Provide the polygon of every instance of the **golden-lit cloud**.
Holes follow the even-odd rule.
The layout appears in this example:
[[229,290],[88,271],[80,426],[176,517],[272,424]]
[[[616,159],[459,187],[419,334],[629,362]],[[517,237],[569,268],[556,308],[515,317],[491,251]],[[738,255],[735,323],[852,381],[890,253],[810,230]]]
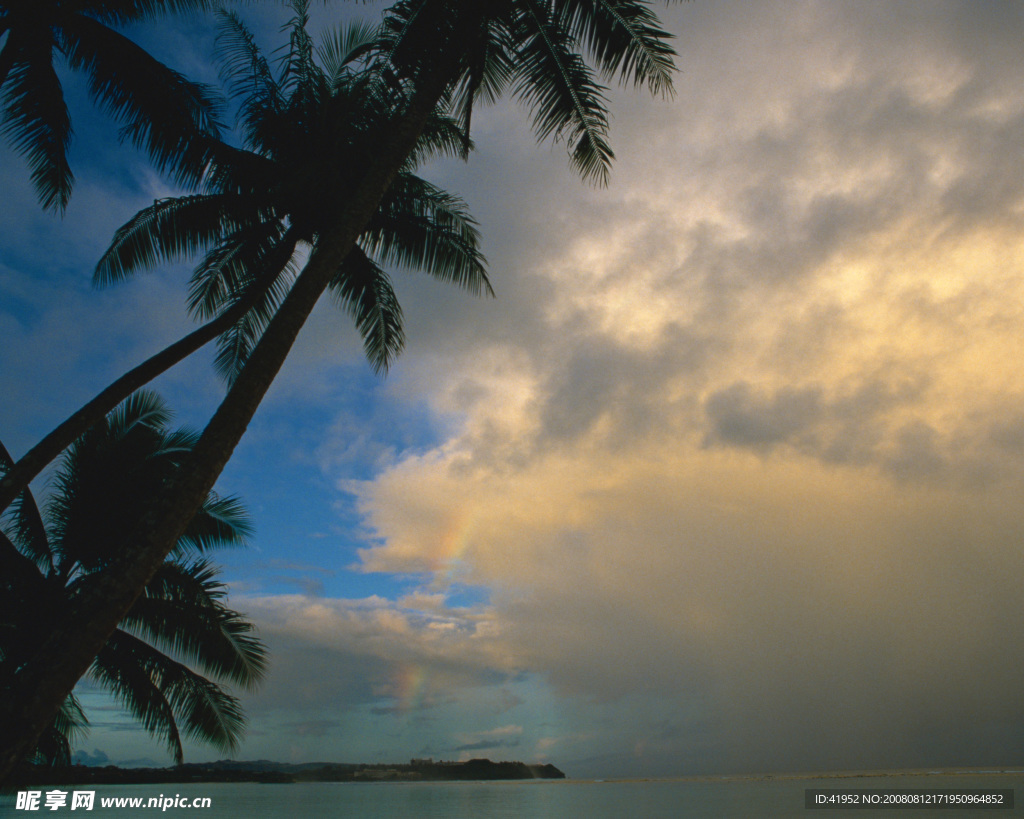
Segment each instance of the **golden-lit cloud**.
[[[483,331],[445,342],[442,355],[413,350],[419,388],[451,427],[439,446],[399,457],[372,480],[351,484],[375,543],[360,552],[365,572],[420,573],[436,595],[462,583],[487,589],[493,651],[542,676],[561,696],[624,704],[641,691],[677,717],[697,706],[718,741],[714,757],[721,766],[898,764],[899,759],[953,759],[957,748],[983,749],[1000,721],[1024,726],[1024,711],[1014,705],[1024,647],[1014,636],[1024,612],[1018,593],[1024,476],[1024,180],[1012,155],[1024,130],[1024,98],[958,17],[892,6],[758,4],[747,22],[719,7],[677,13],[700,31],[684,38],[680,100],[626,127],[616,181],[610,191],[567,191],[540,183],[536,207],[553,214],[531,243],[497,246],[498,284],[522,275],[500,299],[489,329],[439,313],[451,337],[459,325]],[[670,733],[641,741],[686,758],[687,739]],[[919,26],[910,47],[886,50],[911,22]],[[726,67],[713,57],[725,43],[736,56]],[[1010,46],[992,19],[995,53]]]
[[[362,355],[358,337],[332,307],[317,309],[240,450],[224,489],[260,485],[257,528],[300,483],[264,453],[281,449],[338,493],[342,515],[305,506],[275,532],[291,550],[303,595],[261,594],[266,573],[230,601],[257,623],[274,661],[264,690],[245,700],[255,726],[245,755],[275,757],[285,735],[291,759],[394,759],[393,751],[435,757],[535,755],[579,776],[997,763],[1015,760],[1024,723],[1020,699],[1024,461],[1024,89],[1019,65],[1024,6],[1016,3],[893,3],[888,0],[748,0],[668,5],[662,12],[681,52],[674,100],[610,90],[616,163],[608,189],[588,189],[566,167],[564,145],[536,147],[522,108],[504,104],[474,112],[476,149],[468,163],[433,163],[423,175],[465,197],[479,222],[497,299],[477,299],[421,277],[395,277],[407,320],[408,348],[382,384],[351,376]],[[166,311],[179,270],[113,311],[79,311],[80,294],[30,287],[13,257],[0,260],[0,289],[33,320],[4,311],[0,359],[30,410],[68,392],[58,381],[83,366],[78,341],[133,323],[172,337],[187,321]],[[73,237],[94,245],[117,224],[111,199],[82,186],[80,206],[105,198]],[[329,567],[335,595],[346,563],[359,575],[348,600],[323,594],[332,543],[348,550]],[[38,231],[6,214],[22,256]],[[202,370],[204,398],[221,393],[205,366],[194,365],[183,382]],[[316,556],[301,554],[303,526],[318,533]],[[125,344],[121,354],[132,364],[143,352]],[[33,202],[24,178],[16,201]]]

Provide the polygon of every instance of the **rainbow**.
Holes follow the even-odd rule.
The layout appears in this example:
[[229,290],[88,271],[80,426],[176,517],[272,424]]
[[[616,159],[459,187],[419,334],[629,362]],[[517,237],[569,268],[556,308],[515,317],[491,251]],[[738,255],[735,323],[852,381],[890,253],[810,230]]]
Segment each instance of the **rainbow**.
[[431,561],[431,571],[438,575],[437,580],[452,581],[464,563],[464,558],[470,546],[476,522],[476,514],[463,510],[450,515],[438,542],[438,547]]
[[425,666],[417,663],[410,663],[401,668],[394,679],[394,697],[399,711],[406,714],[421,708],[428,679],[428,672]]

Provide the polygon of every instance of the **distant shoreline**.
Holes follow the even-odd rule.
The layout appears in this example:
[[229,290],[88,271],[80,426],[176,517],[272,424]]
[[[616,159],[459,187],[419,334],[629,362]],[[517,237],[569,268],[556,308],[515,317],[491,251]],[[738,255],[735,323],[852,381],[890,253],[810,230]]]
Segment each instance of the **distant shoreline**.
[[552,764],[528,764],[520,762],[493,762],[488,759],[475,759],[463,762],[450,762],[427,760],[413,760],[407,764],[370,764],[320,763],[292,764],[261,760],[249,762],[222,761],[213,763],[197,763],[165,768],[122,768],[115,766],[92,767],[80,765],[64,767],[30,766],[20,769],[8,787],[15,789],[38,786],[100,784],[150,784],[234,782],[271,783],[281,784],[305,782],[399,782],[436,781],[496,781],[550,779],[565,779],[565,774]]
[[123,768],[111,765],[101,767],[78,765],[56,768],[32,766],[22,769],[4,790],[61,785],[135,785],[225,783],[287,784],[325,782],[411,782],[565,780],[574,784],[646,782],[683,782],[706,783],[876,779],[910,777],[1024,776],[1024,766],[966,768],[876,769],[870,770],[690,775],[647,777],[643,776],[569,779],[555,765],[514,762],[493,762],[487,758],[463,762],[435,762],[431,760],[414,760],[407,764],[387,763],[282,763],[266,760],[195,763],[163,768]]

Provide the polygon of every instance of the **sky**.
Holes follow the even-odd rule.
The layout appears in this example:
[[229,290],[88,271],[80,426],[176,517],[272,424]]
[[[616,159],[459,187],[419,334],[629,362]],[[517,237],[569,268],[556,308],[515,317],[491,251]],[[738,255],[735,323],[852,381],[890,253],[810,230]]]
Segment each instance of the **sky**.
[[[396,276],[410,341],[386,379],[373,375],[347,318],[329,303],[320,304],[217,487],[244,498],[257,529],[247,549],[219,554],[232,606],[250,616],[272,655],[262,689],[241,695],[250,726],[235,759],[399,761],[414,757],[549,761],[576,778],[909,767],[1019,765],[1024,731],[1024,504],[1024,57],[1024,4],[970,0],[700,0],[657,8],[679,54],[674,99],[656,99],[631,89],[609,91],[616,165],[605,189],[575,179],[561,145],[537,144],[523,108],[507,101],[474,115],[476,150],[468,161],[432,162],[421,174],[465,198],[479,224],[495,298],[476,298],[415,274]],[[118,225],[173,187],[114,139],[117,130],[83,102],[81,80],[69,74],[77,187],[63,220],[40,212],[22,160],[2,145],[0,217],[0,437],[16,456],[110,380],[191,328],[184,306],[188,265],[170,266],[105,291],[90,287],[91,270]],[[94,727],[79,747],[90,759],[169,761],[165,751],[87,684],[79,688]],[[131,33],[188,76],[213,82],[211,21],[197,17]],[[224,390],[204,353],[156,382],[182,425],[201,427]],[[240,7],[269,50],[286,13],[268,3]],[[317,6],[316,26],[332,24],[340,9],[372,19],[384,4]],[[187,761],[219,759],[224,753],[190,744]]]

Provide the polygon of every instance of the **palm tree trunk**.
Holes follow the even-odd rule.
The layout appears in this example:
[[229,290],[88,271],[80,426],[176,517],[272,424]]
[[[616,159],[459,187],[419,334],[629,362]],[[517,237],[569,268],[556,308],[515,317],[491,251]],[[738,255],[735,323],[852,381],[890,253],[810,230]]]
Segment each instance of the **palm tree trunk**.
[[49,433],[21,458],[0,481],[0,512],[4,511],[44,468],[75,440],[135,391],[159,376],[227,330],[243,316],[248,308],[248,302],[241,303],[151,357],[116,380]]
[[49,637],[32,657],[15,670],[7,671],[0,683],[0,783],[7,779],[15,765],[29,752],[70,691],[175,544],[219,476],[287,356],[301,328],[344,259],[373,215],[402,165],[411,154],[457,65],[455,59],[430,74],[415,92],[403,116],[385,130],[374,161],[364,168],[360,184],[353,186],[334,222],[335,230],[320,239],[307,264],[264,333],[238,377],[176,477],[146,513],[129,541],[131,548],[80,595],[71,616],[53,623]]

